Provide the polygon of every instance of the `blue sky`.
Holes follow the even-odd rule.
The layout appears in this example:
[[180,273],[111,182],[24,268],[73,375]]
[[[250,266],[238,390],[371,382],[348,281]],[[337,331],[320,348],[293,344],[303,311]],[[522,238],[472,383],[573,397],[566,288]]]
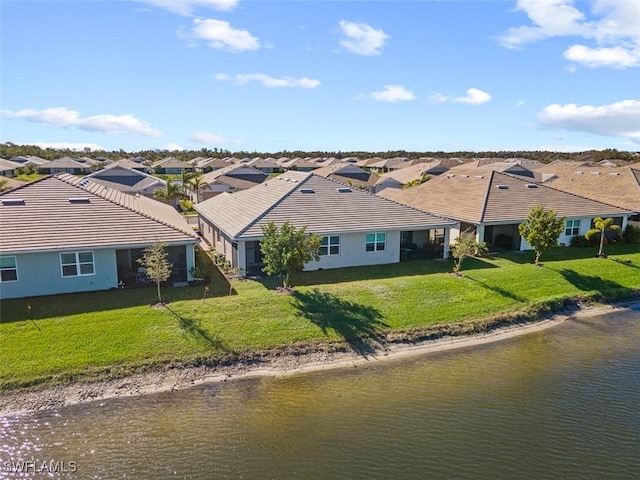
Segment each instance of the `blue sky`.
[[14,143],[116,150],[221,148],[233,151],[442,151],[547,150],[567,152],[597,149],[640,150],[640,9],[636,0],[486,0],[358,1],[188,0],[55,1],[3,0],[1,15],[1,141]]

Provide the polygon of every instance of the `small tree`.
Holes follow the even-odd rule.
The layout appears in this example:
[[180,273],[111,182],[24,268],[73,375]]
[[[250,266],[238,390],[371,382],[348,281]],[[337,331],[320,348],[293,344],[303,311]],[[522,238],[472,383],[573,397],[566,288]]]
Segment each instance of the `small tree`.
[[557,213],[553,210],[545,211],[542,206],[537,206],[532,208],[525,222],[518,226],[519,233],[535,251],[535,264],[540,265],[539,260],[542,253],[557,245],[557,240],[564,228],[566,217],[557,218]]
[[486,255],[487,251],[487,245],[483,242],[478,243],[472,232],[466,231],[461,234],[451,246],[450,250],[451,254],[454,259],[454,263],[453,272],[459,276],[462,269],[463,260],[467,257]]
[[160,287],[161,282],[165,281],[170,277],[172,265],[168,262],[167,258],[166,245],[162,243],[156,243],[149,246],[144,249],[142,258],[138,259],[137,262],[146,269],[146,274],[149,279],[157,284],[158,302],[162,303]]
[[612,231],[619,235],[621,234],[621,227],[615,224],[615,220],[611,218],[604,219],[600,217],[596,217],[593,222],[595,228],[591,229],[585,234],[585,239],[590,240],[598,235],[599,235],[599,250],[597,256],[600,257],[604,257],[603,249],[606,241],[605,236],[605,231]]
[[289,277],[292,272],[302,271],[306,263],[312,260],[319,260],[319,253],[322,237],[314,233],[306,234],[306,226],[297,229],[287,221],[279,229],[272,221],[262,227],[264,237],[260,243],[260,248],[263,258],[264,266],[263,271],[269,275],[277,275],[283,277],[283,284],[285,288],[289,287]]

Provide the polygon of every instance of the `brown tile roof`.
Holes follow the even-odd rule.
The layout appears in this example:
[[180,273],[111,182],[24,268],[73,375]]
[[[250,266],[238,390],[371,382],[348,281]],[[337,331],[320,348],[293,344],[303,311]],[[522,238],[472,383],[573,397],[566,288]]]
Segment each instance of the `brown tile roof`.
[[476,224],[487,222],[512,222],[525,220],[533,206],[541,205],[546,209],[553,209],[560,215],[569,217],[596,216],[617,216],[631,213],[627,210],[592,200],[542,185],[530,183],[514,176],[493,171],[485,171],[479,175],[477,169],[468,171],[456,169],[455,173],[450,172],[434,178],[419,186],[403,190],[393,189],[384,189],[380,195],[410,206],[454,219]]
[[[158,241],[173,243],[189,241],[197,242],[198,237],[178,212],[170,206],[148,198],[129,195],[68,174],[61,174],[56,176],[49,176],[11,191],[0,193],[0,223],[2,227],[0,238],[0,253],[14,253],[75,248],[95,248],[115,246],[142,246]],[[23,204],[14,204],[19,200],[23,200]]]
[[536,170],[551,177],[543,184],[562,190],[640,213],[640,171],[632,166],[618,167],[577,166],[566,165],[547,165]]
[[196,205],[195,209],[203,216],[209,219],[233,238],[254,238],[262,236],[261,226],[271,221],[279,225],[287,221],[299,227],[306,225],[309,231],[321,234],[354,231],[368,231],[398,229],[418,229],[451,227],[455,222],[410,208],[357,189],[351,189],[338,182],[309,173],[299,172],[289,172],[250,189],[232,194],[224,193]]

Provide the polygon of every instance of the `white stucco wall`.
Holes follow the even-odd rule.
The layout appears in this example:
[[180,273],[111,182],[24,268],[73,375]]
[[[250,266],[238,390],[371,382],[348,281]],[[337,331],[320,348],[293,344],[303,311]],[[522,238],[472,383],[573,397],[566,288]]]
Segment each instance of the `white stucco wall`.
[[117,287],[118,281],[116,256],[114,249],[80,249],[67,251],[92,251],[94,258],[94,275],[63,277],[61,267],[60,252],[33,253],[24,255],[15,255],[18,272],[18,282],[0,282],[0,298],[5,299],[88,291],[103,290]]
[[[316,270],[320,268],[327,269],[354,266],[374,265],[396,263],[400,261],[400,231],[386,231],[386,243],[384,251],[371,252],[367,252],[365,248],[366,232],[358,233],[338,234],[340,237],[340,251],[339,255],[332,255],[322,256],[318,262],[312,261],[305,266],[305,270]],[[378,232],[367,232],[370,233],[380,233]]]

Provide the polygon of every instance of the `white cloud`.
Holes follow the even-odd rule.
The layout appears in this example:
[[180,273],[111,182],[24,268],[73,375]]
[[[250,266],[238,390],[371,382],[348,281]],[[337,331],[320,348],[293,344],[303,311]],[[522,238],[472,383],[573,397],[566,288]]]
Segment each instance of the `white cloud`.
[[470,105],[479,105],[490,101],[492,96],[488,93],[478,89],[474,88],[469,88],[466,92],[466,96],[462,96],[456,97],[451,99],[452,102],[469,104]]
[[441,93],[442,92],[431,92],[428,98],[429,102],[435,104],[439,103],[443,103],[451,99],[450,98],[450,97]]
[[392,103],[399,101],[408,101],[415,100],[415,95],[410,91],[399,85],[388,85],[384,87],[384,90],[377,92],[372,92],[369,96],[375,100]]
[[266,88],[314,88],[320,85],[321,81],[314,79],[310,79],[306,77],[297,78],[287,77],[287,76],[278,78],[269,76],[261,73],[251,74],[238,74],[233,76],[223,73],[219,73],[214,76],[218,81],[229,81],[239,85],[245,85],[253,81],[261,82]]
[[640,100],[624,100],[608,105],[597,106],[569,104],[563,105],[555,104],[545,107],[537,116],[539,123],[545,127],[584,132],[597,135],[627,138],[640,144]]
[[521,100],[514,102],[508,101],[507,104],[515,108],[519,108],[525,105],[527,103],[523,100]]
[[198,143],[205,144],[221,144],[226,142],[226,139],[221,135],[208,132],[204,131],[193,132],[189,138],[189,139]]
[[159,148],[159,150],[164,151],[180,151],[184,150],[184,148],[178,144],[174,143],[169,143]]
[[533,24],[509,28],[506,33],[498,39],[501,45],[510,48],[518,48],[535,41],[553,37],[577,36],[593,41],[593,45],[574,45],[563,53],[568,60],[590,67],[605,67],[626,68],[640,65],[640,10],[635,0],[593,0],[589,3],[592,11],[584,12],[574,6],[574,0],[518,0],[517,9],[525,12]]
[[582,64],[588,67],[604,67],[625,68],[635,66],[640,64],[640,55],[631,52],[621,47],[605,48],[591,48],[581,45],[573,45],[564,52],[564,57],[570,61]]
[[138,119],[131,114],[119,115],[105,114],[86,117],[81,117],[78,111],[72,110],[65,107],[53,107],[42,110],[26,109],[17,111],[1,110],[0,113],[3,117],[10,118],[19,118],[38,123],[60,127],[75,127],[89,131],[97,131],[105,133],[120,133],[135,134],[153,137],[160,136],[162,133],[158,130],[152,128],[149,123]]
[[199,19],[197,18],[193,20],[193,29],[187,32],[180,31],[179,36],[188,39],[204,40],[211,47],[217,49],[229,50],[235,52],[239,52],[249,50],[257,50],[261,47],[258,38],[253,36],[249,31],[233,28],[229,22],[213,19]]
[[87,147],[91,150],[98,151],[103,151],[106,149],[101,145],[93,143],[83,143],[61,142],[30,142],[28,143],[24,143],[24,145],[34,145],[44,149],[49,148],[61,150],[65,150],[65,149],[77,151],[84,151]]
[[196,8],[204,8],[223,11],[231,10],[238,4],[238,0],[138,0],[161,8],[162,8],[177,14],[187,16],[191,15]]
[[339,23],[342,33],[346,37],[340,40],[340,44],[350,52],[362,55],[379,55],[383,46],[390,37],[382,30],[377,30],[370,26],[364,23],[358,23],[341,20]]

